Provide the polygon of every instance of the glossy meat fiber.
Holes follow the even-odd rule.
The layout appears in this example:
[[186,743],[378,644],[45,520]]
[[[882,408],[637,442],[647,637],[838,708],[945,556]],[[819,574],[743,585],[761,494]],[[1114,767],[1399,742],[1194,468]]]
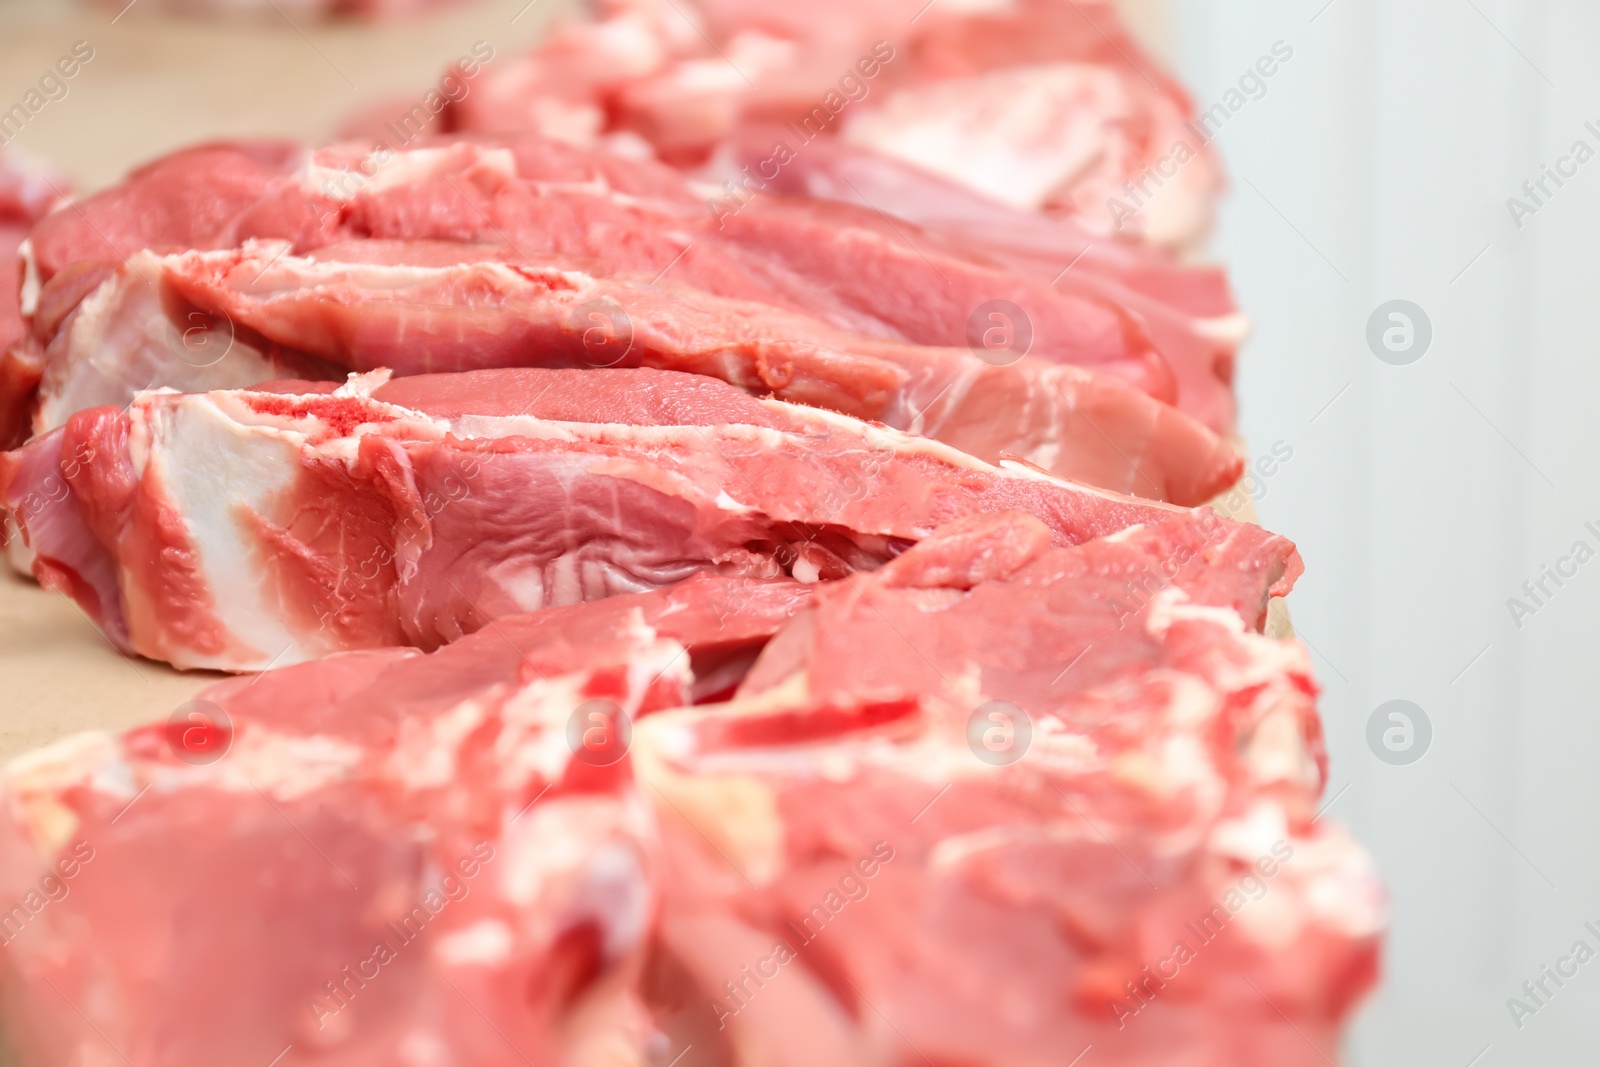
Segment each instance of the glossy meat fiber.
[[[1039,517],[1059,544],[1075,543],[1174,514],[1173,508],[1065,482],[1018,463],[991,465],[939,443],[819,410],[751,397],[708,377],[653,370],[534,371],[525,369],[394,379],[356,378],[333,394],[313,385],[191,394],[144,392],[127,409],[93,408],[8,457],[0,476],[0,498],[22,527],[39,579],[70,594],[118,646],[180,666],[252,670],[345,649],[404,643],[432,648],[504,615],[664,586],[702,570],[731,575],[832,579],[877,568],[943,523],[981,512],[1020,508]],[[1284,550],[1289,581],[1300,567],[1288,541],[1270,539]]]
[[876,574],[832,585],[770,643],[732,704],[663,714],[639,726],[640,771],[679,818],[666,818],[661,947],[648,987],[661,1027],[702,1054],[700,1063],[1060,1065],[1091,1050],[1094,1062],[1155,1067],[1310,1067],[1336,1059],[1338,1028],[1375,979],[1384,901],[1367,859],[1338,829],[1314,821],[1325,778],[1314,686],[1304,648],[1259,636],[1244,620],[1266,596],[1274,571],[1248,537],[1208,535],[1190,515],[1075,547],[1056,548],[1028,517],[982,516],[915,547]]
[[0,150],[0,448],[14,443],[6,438],[6,426],[19,424],[26,418],[31,395],[41,372],[39,361],[21,350],[11,351],[23,342],[27,332],[21,302],[25,271],[20,252],[32,226],[69,192],[70,184],[13,149]]
[[968,317],[986,300],[1009,299],[1025,307],[1035,325],[1035,355],[1145,377],[1154,352],[1125,313],[1104,299],[1056,291],[929,235],[915,236],[868,209],[772,197],[727,220],[713,216],[701,192],[670,168],[523,136],[424,139],[396,151],[353,142],[307,152],[285,144],[219,145],[192,149],[159,161],[39,227],[32,246],[42,282],[88,262],[120,263],[143,248],[204,250],[235,247],[250,237],[285,239],[301,253],[346,240],[436,240],[499,246],[503,257],[559,256],[602,273],[670,281],[720,296],[754,301],[808,314],[836,327],[927,344],[966,345]]
[[[654,812],[635,784],[624,745],[582,737],[686,700],[691,670],[685,648],[642,623],[644,606],[564,618],[579,639],[537,628],[484,633],[432,656],[396,649],[353,653],[209,688],[174,718],[118,736],[83,734],[10,764],[3,777],[0,879],[6,899],[26,902],[5,919],[4,1029],[29,1067],[67,1067],[118,1057],[169,1067],[207,1067],[256,1059],[283,1064],[639,1064],[650,1021],[634,989],[648,942],[656,892]],[[719,637],[716,616],[706,614],[678,631],[690,645]],[[40,913],[28,910],[41,882],[67,890]]]
[[[1017,0],[1004,4],[925,5],[921,0],[827,0],[804,8],[774,0],[601,0],[592,20],[563,25],[527,53],[498,62],[449,113],[454,128],[468,130],[533,129],[576,144],[612,143],[619,151],[649,151],[680,166],[701,167],[717,184],[740,173],[726,167],[720,151],[750,125],[782,126],[788,152],[776,160],[781,167],[823,141],[844,140],[964,185],[994,202],[1079,220],[1104,238],[1142,241],[1168,248],[1193,247],[1205,234],[1223,181],[1208,139],[1189,126],[1193,104],[1126,31],[1111,0]],[[1152,183],[1149,169],[1182,141],[1189,146],[1181,167]],[[1143,181],[1137,216],[1120,219],[1107,209],[1112,198],[1135,199],[1124,185]]]
[[[619,360],[633,338],[693,341],[693,355],[719,354],[693,367],[763,391],[784,388],[792,360],[781,344],[837,357],[829,390],[796,398],[827,405],[839,395],[878,391],[878,411],[847,405],[841,409],[906,425],[940,404],[923,430],[991,458],[1004,450],[1105,487],[1193,504],[1206,499],[1238,476],[1238,462],[1218,436],[1231,426],[1231,346],[1198,346],[1143,294],[1058,282],[1062,271],[1019,270],[952,231],[949,238],[864,208],[816,199],[763,196],[731,217],[712,213],[703,194],[669,168],[524,136],[418,141],[398,152],[345,144],[306,155],[285,144],[205,145],[158,162],[35,229],[32,263],[42,283],[27,348],[43,379],[26,424],[0,427],[11,438],[52,430],[87,403],[125,403],[139,388],[166,385],[189,390],[238,386],[254,375],[333,376],[331,366],[441,369],[570,360],[571,337],[615,337],[591,363]],[[577,301],[562,305],[518,297],[560,275]],[[502,343],[473,348],[489,318],[509,328]],[[1015,439],[986,414],[999,406],[1021,414]]]
[[31,1067],[57,1067],[115,1057],[179,1067],[280,1057],[283,1064],[602,1065],[716,1067],[1060,1064],[1092,1045],[1097,1061],[1141,1067],[1297,1067],[1333,1058],[1332,1033],[1373,978],[1382,903],[1363,855],[1314,813],[1325,778],[1305,650],[1259,635],[1251,623],[1293,563],[1282,539],[1188,511],[1073,546],[1028,514],[1002,511],[949,523],[878,571],[816,586],[699,576],[675,587],[506,618],[433,654],[398,649],[347,653],[214,686],[165,725],[72,738],[10,764],[0,776],[0,889],[23,903],[1,960],[6,1023]]
[[753,127],[734,146],[734,161],[756,173],[772,175],[761,188],[776,194],[876,206],[961,246],[976,250],[1024,276],[1064,291],[1095,295],[1130,310],[1173,371],[1178,402],[1185,412],[1222,434],[1235,424],[1234,369],[1238,347],[1248,335],[1249,323],[1235,303],[1223,268],[1180,262],[1142,244],[1109,240],[1073,217],[1022,210],[987,199],[965,187],[898,161],[841,141],[819,141],[780,169],[770,166],[772,131]]
[[[935,438],[994,463],[1007,454],[1102,488],[1190,505],[1210,499],[1236,480],[1241,462],[1229,445],[1172,408],[1112,375],[1029,357],[993,362],[965,348],[936,348],[851,334],[798,313],[687,288],[661,287],[594,274],[563,261],[506,261],[497,250],[439,242],[362,241],[330,246],[301,258],[280,244],[250,243],[241,251],[182,254],[145,262],[126,278],[141,292],[158,286],[205,323],[225,323],[233,347],[226,358],[205,368],[181,366],[182,379],[167,383],[193,391],[211,387],[216,378],[267,377],[301,367],[389,368],[399,375],[506,366],[640,366],[713,375],[753,393],[834,410]],[[110,403],[118,390],[95,368],[138,366],[143,355],[172,363],[170,351],[130,332],[127,350],[71,340],[52,364],[41,410],[41,425],[54,425],[91,398]]]

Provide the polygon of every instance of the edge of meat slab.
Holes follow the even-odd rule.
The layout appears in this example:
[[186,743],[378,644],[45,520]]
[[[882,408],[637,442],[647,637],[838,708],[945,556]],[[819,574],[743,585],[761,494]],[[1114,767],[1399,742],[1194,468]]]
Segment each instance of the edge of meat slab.
[[[876,569],[943,523],[975,512],[1021,508],[1042,518],[1062,544],[1097,537],[1174,513],[1172,507],[1070,483],[1014,461],[991,465],[942,444],[821,410],[754,398],[708,377],[649,370],[544,371],[521,369],[395,379],[358,375],[334,392],[221,391],[199,394],[142,392],[125,413],[105,407],[83,412],[0,463],[0,499],[22,529],[40,580],[71,595],[118,646],[182,666],[250,670],[343,649],[402,643],[434,648],[503,615],[669,584],[700,570],[818,580]],[[1277,537],[1284,556],[1273,587],[1285,593],[1301,569],[1291,544]],[[1238,525],[1202,510],[1221,531]]]

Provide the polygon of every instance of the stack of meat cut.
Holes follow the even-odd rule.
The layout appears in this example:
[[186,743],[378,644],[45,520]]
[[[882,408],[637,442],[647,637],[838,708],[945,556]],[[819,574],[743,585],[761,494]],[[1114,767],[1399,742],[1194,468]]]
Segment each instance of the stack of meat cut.
[[[402,143],[210,143],[163,158],[37,222],[20,245],[19,335],[4,357],[0,494],[11,562],[75,601],[117,648],[185,668],[235,672],[162,721],[120,734],[81,734],[14,760],[0,778],[0,1019],[23,1067],[95,1064],[709,1067],[1094,1064],[1265,1067],[1333,1062],[1342,1024],[1376,978],[1384,902],[1362,851],[1318,814],[1327,774],[1313,675],[1301,644],[1265,633],[1269,609],[1302,572],[1292,543],[1205,506],[1239,478],[1230,380],[1240,324],[1221,273],[1184,262],[1216,190],[1215,165],[1202,156],[1139,227],[1108,230],[1092,206],[1188,113],[1185,97],[1146,63],[1101,3],[827,7],[640,1],[566,28],[457,104],[444,132]],[[837,118],[763,175],[775,130],[814,105]],[[839,68],[872,87],[828,102]]]
[[[911,0],[826,0],[807,6],[772,0],[598,0],[598,18],[562,27],[533,54],[497,63],[453,108],[452,125],[461,130],[533,129],[576,144],[609,142],[630,153],[647,152],[712,178],[761,187],[793,164],[809,176],[830,168],[810,152],[812,143],[915,165],[920,182],[936,177],[982,195],[987,203],[1069,219],[1102,236],[1118,221],[1105,205],[1113,198],[1149,204],[1128,222],[1128,232],[1167,249],[1191,247],[1204,236],[1221,181],[1219,168],[1186,127],[1192,108],[1181,87],[1149,60],[1120,23],[1112,0],[982,0],[950,4]],[[862,193],[882,192],[884,210],[897,212],[913,205],[898,175],[873,176],[861,162]],[[1147,175],[1178,140],[1188,140],[1196,155],[1176,174]],[[1129,180],[1144,186],[1130,197]]]

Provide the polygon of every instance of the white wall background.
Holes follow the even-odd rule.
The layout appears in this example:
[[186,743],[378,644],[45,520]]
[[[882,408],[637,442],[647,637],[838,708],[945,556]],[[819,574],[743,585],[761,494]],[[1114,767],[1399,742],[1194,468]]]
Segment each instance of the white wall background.
[[[1212,250],[1232,268],[1237,294],[1257,326],[1241,365],[1244,433],[1258,452],[1283,439],[1296,451],[1259,503],[1264,522],[1300,543],[1310,572],[1290,602],[1297,627],[1317,653],[1333,767],[1330,816],[1345,820],[1374,853],[1392,891],[1394,915],[1383,987],[1364,1010],[1348,1046],[1349,1063],[1364,1067],[1600,1064],[1600,957],[1584,966],[1518,1028],[1505,1001],[1582,939],[1599,951],[1600,918],[1600,558],[1587,564],[1518,629],[1506,601],[1582,538],[1599,551],[1600,512],[1600,157],[1590,162],[1518,230],[1505,201],[1582,139],[1600,152],[1600,67],[1600,3],[1576,0],[1181,0],[1171,4],[1176,65],[1205,109],[1280,39],[1295,55],[1216,138],[1235,179]],[[1388,766],[1368,749],[1365,724],[1378,704],[1401,697],[1423,707],[1435,731],[1427,755],[1410,766]],[[1433,322],[1432,348],[1408,367],[1380,363],[1364,338],[1370,313],[1395,297],[1418,303]]]

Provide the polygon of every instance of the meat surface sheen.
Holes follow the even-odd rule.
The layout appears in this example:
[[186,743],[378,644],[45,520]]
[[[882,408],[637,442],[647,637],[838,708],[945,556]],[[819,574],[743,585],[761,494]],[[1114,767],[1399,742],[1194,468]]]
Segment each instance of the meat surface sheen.
[[639,724],[639,773],[664,799],[664,888],[653,1007],[674,1048],[693,1043],[710,1062],[884,1064],[910,1061],[1044,1067],[1085,1051],[1107,1064],[1306,1067],[1334,1060],[1340,1025],[1374,982],[1385,903],[1367,857],[1338,829],[1314,820],[1326,777],[1314,685],[1304,647],[1261,637],[1249,623],[1282,562],[1253,534],[1216,536],[1189,515],[1075,546],[1056,547],[1032,517],[986,515],[947,527],[874,574],[829,586],[771,642],[731,704],[664,713]]
[[[668,1063],[697,1067],[898,1067],[919,1049],[932,1063],[1043,1067],[1084,1050],[1124,1067],[1167,1067],[1176,1049],[1195,1067],[1309,1067],[1333,1055],[1336,1030],[1374,979],[1383,901],[1365,856],[1315,812],[1326,779],[1306,651],[1255,632],[1259,606],[1292,575],[1293,549],[1265,532],[1182,511],[1072,545],[1029,513],[1000,509],[946,523],[877,571],[814,585],[698,575],[669,588],[507,617],[440,650],[357,650],[212,686],[165,724],[67,739],[0,771],[0,888],[19,900],[48,873],[71,890],[25,920],[0,959],[4,1021],[30,1065],[64,1067],[95,1040],[170,1067],[244,1061],[263,1048],[287,1065],[404,1062],[416,1048],[458,1065]],[[249,976],[251,996],[215,978],[224,965]]]
[[[54,429],[91,394],[109,385],[129,391],[150,382],[188,389],[235,383],[249,369],[304,376],[333,346],[372,349],[398,328],[419,327],[422,342],[436,346],[452,336],[430,329],[416,290],[406,308],[344,306],[341,330],[305,339],[328,324],[292,287],[330,284],[336,301],[371,286],[420,289],[441,308],[440,326],[466,330],[430,370],[535,358],[526,343],[540,328],[525,325],[479,356],[459,352],[473,319],[493,318],[506,274],[575,276],[596,305],[577,308],[578,335],[664,327],[741,351],[754,336],[847,350],[865,367],[885,345],[913,360],[925,349],[955,349],[971,364],[1000,365],[1001,377],[1034,380],[1046,364],[1081,369],[1058,377],[1120,395],[1106,435],[1129,460],[1111,465],[1104,437],[1083,427],[1057,469],[1070,474],[1073,450],[1088,448],[1112,488],[1127,489],[1138,456],[1155,454],[1197,486],[1231,470],[1204,429],[1223,434],[1231,427],[1232,326],[1197,326],[1157,296],[1118,285],[1077,284],[1066,258],[1048,271],[972,238],[973,227],[921,228],[907,216],[896,222],[874,206],[808,196],[763,195],[735,213],[710,211],[702,190],[668,167],[522,135],[420,139],[399,151],[347,143],[311,152],[279,143],[206,145],[151,164],[122,183],[38,224],[31,245],[42,289],[29,345],[46,378],[28,422],[0,428],[10,435]],[[276,294],[276,337],[265,337],[221,309],[217,287]],[[1124,428],[1180,424],[1195,456],[1188,467],[1163,436]],[[1064,392],[1062,407],[1071,412],[1075,389],[1033,385],[1031,393]],[[127,266],[147,251],[161,256],[160,270]],[[227,382],[199,380],[195,365],[234,378]],[[281,339],[287,330],[311,345],[304,351]],[[1166,413],[1169,401],[1202,425]],[[1134,491],[1160,495],[1160,479]],[[613,303],[639,322],[618,322]],[[805,402],[829,404],[828,390]],[[409,284],[395,272],[415,267]]]
[[[1107,373],[1026,357],[992,361],[964,348],[934,348],[846,333],[803,315],[681,287],[658,286],[597,276],[564,260],[519,263],[437,242],[368,242],[327,247],[310,257],[293,256],[282,245],[248,244],[245,250],[165,256],[156,268],[161,286],[203,323],[227,323],[235,335],[260,339],[241,358],[263,351],[287,367],[289,352],[310,366],[336,365],[362,371],[386,367],[401,375],[506,366],[640,366],[712,375],[753,393],[831,409],[936,438],[992,462],[1010,454],[1070,478],[1118,491],[1192,506],[1210,499],[1237,480],[1241,460],[1227,443],[1177,411]],[[72,403],[40,409],[65,414]]]
[[258,1052],[285,1065],[409,1063],[422,1054],[461,1064],[638,1062],[650,1020],[635,988],[650,939],[657,889],[655,815],[633,779],[624,743],[571,748],[566,741],[687,701],[690,675],[685,646],[656,635],[636,608],[603,626],[576,620],[590,642],[549,641],[523,655],[496,633],[427,656],[401,648],[358,652],[211,687],[164,722],[117,735],[82,734],[11,763],[0,778],[0,888],[19,901],[45,877],[70,889],[21,931],[8,931],[3,976],[6,1037],[32,1067],[66,1067],[107,1042],[139,1062],[191,1067],[243,1062]]
[[66,197],[71,186],[62,178],[14,149],[0,150],[0,447],[10,447],[20,441],[13,428],[26,425],[27,412],[43,366],[38,354],[23,345],[27,334],[23,303],[27,269],[24,252],[30,228]]
[[[1054,543],[1077,543],[1173,515],[1171,507],[1095,490],[1008,461],[996,467],[942,444],[821,410],[750,397],[708,378],[654,370],[542,371],[520,369],[386,381],[383,374],[357,378],[333,392],[220,391],[200,394],[140,393],[126,412],[92,408],[9,457],[0,478],[0,500],[20,521],[39,574],[73,595],[114,640],[125,632],[127,649],[181,666],[249,670],[347,649],[404,643],[432,649],[505,615],[660,587],[705,570],[729,576],[832,579],[878,568],[946,522],[987,511],[1024,510],[1044,523]],[[1288,542],[1272,539],[1284,552],[1282,593],[1299,571]]]
[[[1171,248],[1194,247],[1207,231],[1223,177],[1187,94],[1138,45],[1109,0],[1065,4],[1044,0],[924,7],[919,0],[875,0],[802,8],[772,0],[602,0],[593,19],[565,24],[525,54],[496,64],[449,115],[453,128],[493,132],[528,128],[577,145],[609,144],[618,152],[647,153],[749,189],[818,145],[841,139],[945,177],[995,202],[1078,220],[1105,238]],[[767,151],[768,167],[754,173],[726,166],[725,147],[752,126],[781,127],[784,152]],[[1117,218],[1106,207],[1183,141],[1183,166],[1140,196],[1135,218]]]

